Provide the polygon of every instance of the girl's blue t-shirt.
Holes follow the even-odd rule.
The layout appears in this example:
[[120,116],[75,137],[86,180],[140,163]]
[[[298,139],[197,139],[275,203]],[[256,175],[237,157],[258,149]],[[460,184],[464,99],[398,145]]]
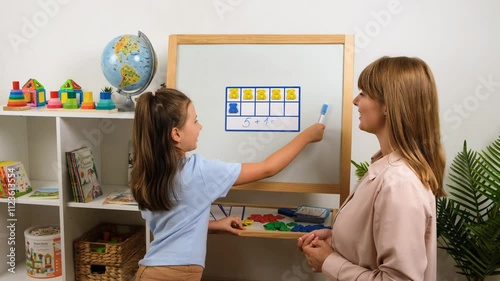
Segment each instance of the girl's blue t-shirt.
[[217,160],[211,160],[205,159],[199,155],[195,154],[186,159],[182,169],[178,175],[178,181],[179,185],[176,189],[177,203],[172,210],[152,212],[148,210],[142,210],[142,216],[147,222],[154,236],[154,240],[150,243],[149,248],[145,256],[138,264],[148,266],[185,265],[199,265],[204,267],[205,263],[207,232],[211,205],[217,198],[224,197],[235,182],[241,172],[241,163],[227,163]]

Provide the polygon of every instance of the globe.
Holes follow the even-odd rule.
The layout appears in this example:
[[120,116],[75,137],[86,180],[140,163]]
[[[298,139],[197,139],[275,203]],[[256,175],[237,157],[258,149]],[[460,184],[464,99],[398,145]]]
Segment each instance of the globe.
[[131,97],[142,93],[150,84],[156,72],[157,66],[157,59],[156,54],[149,40],[144,33],[139,31],[137,36],[128,34],[119,36],[111,40],[105,47],[101,57],[101,69],[107,81],[116,88],[118,93],[126,96],[126,101],[119,109],[119,111],[133,111],[135,107]]

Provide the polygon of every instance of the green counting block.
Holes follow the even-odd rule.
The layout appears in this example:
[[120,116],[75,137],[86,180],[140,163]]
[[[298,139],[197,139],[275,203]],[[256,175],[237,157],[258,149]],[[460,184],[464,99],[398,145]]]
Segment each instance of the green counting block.
[[64,103],[63,108],[66,109],[78,109],[78,103],[76,99],[77,98],[73,98],[69,99],[68,97],[68,100]]

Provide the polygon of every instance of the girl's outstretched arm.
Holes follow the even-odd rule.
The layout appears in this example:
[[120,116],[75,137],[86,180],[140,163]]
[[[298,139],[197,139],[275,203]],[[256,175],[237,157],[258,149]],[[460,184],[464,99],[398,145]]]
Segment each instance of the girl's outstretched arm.
[[261,162],[253,163],[242,163],[241,172],[234,185],[238,185],[252,182],[276,175],[279,172],[289,165],[294,158],[310,143],[322,140],[325,127],[326,126],[320,123],[315,123],[296,136],[293,140]]

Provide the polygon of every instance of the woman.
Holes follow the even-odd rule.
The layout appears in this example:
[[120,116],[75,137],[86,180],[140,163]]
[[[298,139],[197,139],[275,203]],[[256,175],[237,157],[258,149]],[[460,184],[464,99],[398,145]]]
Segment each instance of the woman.
[[332,230],[321,230],[300,237],[297,244],[303,250],[313,271],[322,272],[330,280],[418,280],[431,281],[436,280],[436,220],[435,197],[445,195],[442,184],[445,165],[444,155],[440,140],[440,133],[437,92],[432,72],[426,63],[419,58],[397,57],[383,57],[372,63],[363,70],[358,81],[358,86],[361,92],[353,101],[360,114],[359,129],[376,135],[381,148],[372,158],[372,164],[353,192],[341,207],[334,222]]

